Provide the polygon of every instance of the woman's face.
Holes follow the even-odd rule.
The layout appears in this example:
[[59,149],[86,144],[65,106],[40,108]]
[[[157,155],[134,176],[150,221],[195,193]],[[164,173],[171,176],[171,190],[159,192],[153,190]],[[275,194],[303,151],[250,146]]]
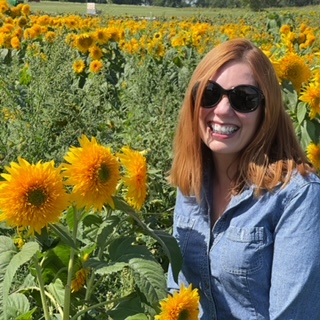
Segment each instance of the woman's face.
[[[213,108],[200,108],[199,123],[200,136],[203,141],[213,153],[214,157],[219,157],[221,154],[225,160],[226,155],[230,160],[234,159],[237,155],[253,138],[256,132],[262,116],[263,109],[260,105],[255,111],[248,113],[240,113],[234,110],[231,106],[227,96],[223,96],[220,102]],[[240,85],[250,85],[257,86],[257,85],[250,67],[246,63],[240,62],[230,62],[221,68],[218,73],[214,75],[211,79],[220,85],[223,89],[230,89]]]

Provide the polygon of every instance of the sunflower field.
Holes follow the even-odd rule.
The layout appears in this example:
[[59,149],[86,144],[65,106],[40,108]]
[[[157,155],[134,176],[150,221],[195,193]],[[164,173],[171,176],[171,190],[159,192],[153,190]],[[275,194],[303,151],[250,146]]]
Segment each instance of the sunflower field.
[[[166,274],[170,262],[176,276],[181,265],[181,255],[176,242],[170,235],[175,192],[167,183],[166,178],[171,162],[171,146],[180,106],[191,75],[198,62],[211,48],[228,39],[243,37],[250,39],[265,52],[275,67],[282,87],[284,102],[294,124],[297,135],[311,162],[320,171],[320,10],[301,12],[297,10],[250,12],[241,17],[220,13],[214,20],[201,16],[189,18],[154,18],[64,15],[48,15],[32,12],[28,3],[12,7],[5,0],[0,0],[0,174],[0,319],[88,319],[143,320],[152,319],[167,320],[166,302],[173,307],[179,295],[167,299]],[[197,320],[197,292],[183,288],[182,294],[194,307],[190,312]],[[176,320],[180,319],[178,312],[172,310]]]

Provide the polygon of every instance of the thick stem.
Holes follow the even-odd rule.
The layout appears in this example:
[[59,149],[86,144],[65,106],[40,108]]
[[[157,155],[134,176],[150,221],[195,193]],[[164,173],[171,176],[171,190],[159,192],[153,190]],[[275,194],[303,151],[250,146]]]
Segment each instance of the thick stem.
[[[66,282],[64,301],[64,311],[63,320],[69,320],[70,316],[71,292],[71,286],[73,275],[73,270],[75,253],[75,249],[71,247],[70,250],[70,255],[68,267],[67,284]],[[73,230],[72,237],[75,243],[76,243],[77,232],[78,224],[77,209],[73,207],[73,216],[74,214],[73,221]]]
[[42,305],[44,314],[45,320],[50,320],[49,309],[48,311],[48,306],[45,295],[44,282],[42,276],[40,265],[39,266],[38,254],[36,253],[33,258],[34,260],[35,267],[38,281]]

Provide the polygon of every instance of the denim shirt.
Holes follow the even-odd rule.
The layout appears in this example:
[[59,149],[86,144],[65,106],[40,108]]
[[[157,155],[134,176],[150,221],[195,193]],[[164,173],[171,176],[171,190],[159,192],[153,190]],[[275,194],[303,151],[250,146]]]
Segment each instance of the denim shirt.
[[173,232],[181,248],[184,260],[177,284],[173,279],[170,268],[168,275],[168,287],[170,291],[179,289],[181,283],[198,288],[200,296],[200,320],[260,319],[309,320],[320,319],[320,178],[312,174],[304,177],[296,173],[285,188],[278,187],[272,192],[268,192],[258,198],[253,196],[254,188],[248,188],[242,193],[233,197],[223,215],[211,228],[210,215],[212,199],[210,187],[199,205],[194,197],[186,197],[178,190],[175,209]]

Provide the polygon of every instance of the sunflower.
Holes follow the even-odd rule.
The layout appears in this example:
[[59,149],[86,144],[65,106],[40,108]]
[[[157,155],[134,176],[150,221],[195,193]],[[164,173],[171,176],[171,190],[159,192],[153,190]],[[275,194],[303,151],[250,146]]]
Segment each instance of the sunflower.
[[85,69],[85,62],[81,59],[77,59],[79,60],[74,61],[73,65],[73,69],[75,73],[79,74],[83,72]]
[[45,33],[45,37],[46,41],[50,42],[48,43],[53,43],[56,38],[56,33],[52,31],[49,31]]
[[317,170],[320,170],[320,144],[316,144],[312,143],[307,147],[307,155],[312,164],[314,165]]
[[306,87],[305,87],[303,92],[299,98],[302,101],[307,103],[310,107],[310,119],[314,119],[318,113],[319,115],[320,113],[320,83],[317,81],[313,81]]
[[107,30],[106,28],[99,28],[95,31],[95,35],[96,41],[100,44],[107,44],[110,39],[110,35]]
[[75,42],[75,47],[80,51],[84,53],[87,53],[89,49],[94,43],[95,40],[93,35],[92,35],[88,33],[84,33],[77,36],[76,35]]
[[103,66],[103,63],[101,61],[97,60],[93,60],[90,64],[89,68],[90,72],[94,73],[98,73],[102,70]]
[[281,67],[281,79],[283,80],[285,79],[291,81],[293,85],[297,92],[301,92],[300,91],[302,84],[307,82],[312,75],[310,68],[307,66],[303,58],[293,53],[289,53],[288,55],[281,59],[280,63]]
[[197,289],[192,290],[192,285],[189,286],[189,288],[185,288],[183,284],[182,285],[179,292],[174,292],[173,296],[169,296],[169,297],[160,302],[161,309],[161,313],[155,316],[155,320],[198,320],[199,312],[199,295]]
[[87,276],[90,270],[82,268],[76,272],[75,277],[72,281],[71,284],[71,291],[73,292],[77,292],[81,290],[84,286],[86,284]]
[[27,25],[28,23],[28,19],[24,16],[23,16],[19,18],[18,22],[18,26],[22,28],[23,27]]
[[111,153],[111,149],[100,145],[94,137],[90,140],[83,134],[79,140],[81,148],[71,147],[64,159],[70,164],[63,164],[64,175],[67,179],[66,184],[72,186],[73,186],[72,198],[79,209],[85,207],[88,209],[94,208],[95,210],[100,211],[105,203],[109,204],[113,208],[114,204],[112,197],[116,190],[117,184],[120,178],[119,163],[116,157]]
[[20,49],[21,45],[19,38],[16,36],[15,36],[11,38],[11,44],[12,48],[17,49],[17,50]]
[[145,157],[139,152],[131,150],[129,147],[122,147],[122,154],[116,154],[119,158],[121,163],[125,169],[125,175],[122,179],[124,184],[127,188],[126,198],[129,204],[136,209],[140,210],[145,200],[147,192],[147,165]]
[[22,158],[18,158],[18,163],[12,162],[10,167],[5,167],[8,173],[0,174],[6,181],[1,182],[0,195],[0,221],[6,221],[11,227],[29,227],[32,235],[35,231],[40,234],[42,228],[46,226],[50,223],[54,223],[58,221],[62,213],[68,206],[69,197],[65,190],[60,168],[55,168],[53,161],[45,163],[39,162],[36,164],[31,164]]
[[3,1],[1,1],[0,4],[0,12],[3,13],[7,12],[9,9],[9,7],[7,3]]
[[25,15],[27,16],[30,15],[30,11],[31,11],[30,5],[26,4],[24,4],[21,9],[21,12]]
[[89,53],[89,55],[92,60],[98,60],[102,58],[103,54],[102,49],[95,45],[89,48],[90,55]]

